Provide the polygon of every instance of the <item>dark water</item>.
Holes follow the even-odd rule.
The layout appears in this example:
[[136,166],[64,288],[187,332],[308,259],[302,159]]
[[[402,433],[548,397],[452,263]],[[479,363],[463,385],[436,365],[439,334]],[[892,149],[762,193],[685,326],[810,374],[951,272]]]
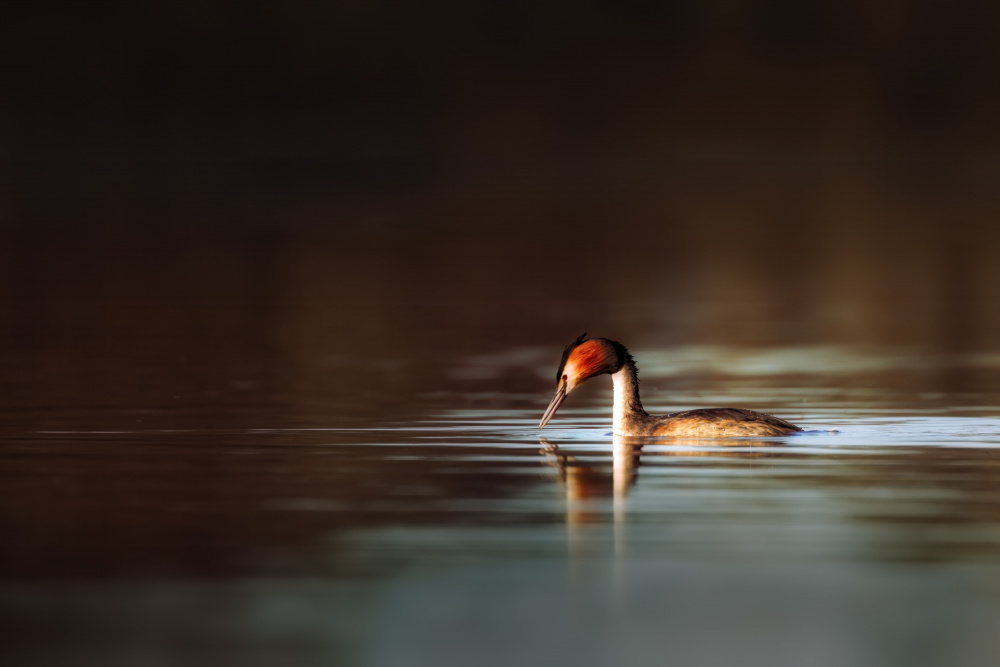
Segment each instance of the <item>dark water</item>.
[[[837,345],[635,347],[648,409],[737,404],[776,413],[807,428],[802,435],[764,440],[639,443],[610,436],[610,380],[597,380],[573,395],[547,429],[537,430],[561,344],[523,345],[512,339],[480,354],[424,348],[373,359],[315,355],[316,373],[296,385],[273,360],[218,353],[213,364],[155,363],[140,353],[127,368],[121,354],[32,369],[11,362],[4,381],[10,386],[0,453],[0,611],[4,618],[2,651],[7,664],[139,665],[154,664],[508,665],[513,664],[988,665],[997,653],[1000,602],[1000,357],[989,354],[918,353]],[[85,393],[86,375],[118,377]]]

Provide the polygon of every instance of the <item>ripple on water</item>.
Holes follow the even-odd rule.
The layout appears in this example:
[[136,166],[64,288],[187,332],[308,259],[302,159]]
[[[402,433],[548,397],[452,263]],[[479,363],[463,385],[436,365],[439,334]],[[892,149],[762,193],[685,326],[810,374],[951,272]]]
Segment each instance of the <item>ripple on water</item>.
[[[990,647],[1000,622],[1000,417],[915,408],[824,402],[817,391],[803,405],[795,391],[773,393],[763,407],[807,429],[805,433],[772,439],[617,441],[611,435],[607,396],[584,397],[543,430],[536,429],[541,406],[431,410],[420,422],[384,423],[370,429],[323,425],[250,429],[41,429],[23,437],[7,437],[0,490],[32,511],[7,512],[2,521],[7,539],[1,564],[38,584],[0,584],[0,609],[37,635],[55,628],[50,616],[32,611],[57,608],[92,632],[67,644],[82,652],[112,658],[110,638],[127,621],[139,646],[162,647],[153,637],[166,623],[191,642],[221,613],[236,639],[298,637],[332,655],[348,648],[356,664],[397,665],[403,656],[433,657],[434,664],[510,664],[551,651],[644,665],[647,651],[669,642],[671,655],[727,664],[796,665],[815,656],[816,646],[835,652],[829,664],[920,664],[907,642],[919,640],[942,656],[964,656],[965,646]],[[764,393],[739,392],[708,397],[737,405],[743,398],[764,401]],[[725,650],[709,650],[719,635],[702,627],[727,626]],[[45,584],[53,576],[100,583]],[[659,404],[669,403],[656,389],[649,394]]]

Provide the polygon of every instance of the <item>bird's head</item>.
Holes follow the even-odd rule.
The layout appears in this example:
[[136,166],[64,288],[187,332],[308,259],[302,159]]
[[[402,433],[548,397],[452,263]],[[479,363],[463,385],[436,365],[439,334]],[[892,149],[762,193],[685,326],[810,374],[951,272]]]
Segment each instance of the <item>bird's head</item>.
[[620,370],[625,363],[628,353],[620,343],[602,338],[587,339],[586,334],[582,334],[565,348],[556,377],[557,381],[556,392],[541,420],[539,428],[544,427],[558,409],[568,394],[590,378],[603,374],[613,374]]

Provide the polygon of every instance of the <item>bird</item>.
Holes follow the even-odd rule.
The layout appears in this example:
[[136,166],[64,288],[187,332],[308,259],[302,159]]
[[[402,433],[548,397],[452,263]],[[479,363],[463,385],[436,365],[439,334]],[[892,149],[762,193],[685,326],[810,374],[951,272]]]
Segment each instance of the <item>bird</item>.
[[585,332],[567,346],[562,356],[556,377],[557,383],[556,392],[541,419],[539,430],[547,424],[570,393],[586,381],[601,374],[611,374],[614,386],[613,434],[620,436],[645,436],[710,437],[782,436],[802,431],[800,427],[771,415],[740,408],[719,408],[697,409],[657,416],[650,415],[643,409],[639,394],[638,370],[633,358],[624,345],[616,341],[604,338],[588,338]]

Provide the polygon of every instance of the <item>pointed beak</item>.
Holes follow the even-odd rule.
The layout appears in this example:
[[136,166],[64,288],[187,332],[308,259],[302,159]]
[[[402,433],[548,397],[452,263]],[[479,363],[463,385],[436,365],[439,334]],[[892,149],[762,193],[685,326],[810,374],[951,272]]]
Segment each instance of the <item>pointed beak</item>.
[[554,415],[566,397],[566,385],[561,383],[544,414],[539,424],[539,429],[543,428]]

